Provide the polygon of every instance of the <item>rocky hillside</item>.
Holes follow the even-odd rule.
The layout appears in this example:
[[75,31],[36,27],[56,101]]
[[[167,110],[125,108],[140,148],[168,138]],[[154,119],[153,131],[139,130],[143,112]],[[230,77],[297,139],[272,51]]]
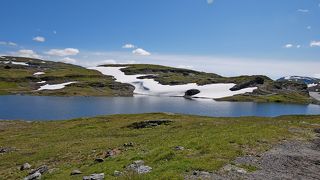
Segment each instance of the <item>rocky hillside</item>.
[[[114,77],[104,75],[97,71],[74,65],[57,62],[28,58],[15,57],[0,57],[0,94],[20,94],[43,95],[80,96],[133,96],[134,86],[128,84],[116,82]],[[179,85],[191,83],[195,83],[201,86],[204,85],[219,83],[232,83],[237,84],[229,90],[236,91],[246,88],[257,87],[253,92],[215,100],[226,101],[244,101],[267,102],[300,103],[306,104],[311,103],[318,103],[315,99],[309,96],[309,91],[311,87],[299,81],[290,81],[284,80],[274,81],[266,76],[258,75],[250,76],[225,77],[212,73],[208,73],[185,69],[157,65],[139,64],[121,64],[127,68],[120,69],[127,75],[133,75],[140,74],[142,79],[153,79],[163,85]],[[103,65],[106,66],[120,66],[118,65]]]
[[[139,78],[153,79],[164,85],[180,85],[190,83],[197,83],[198,85],[202,85],[218,83],[235,83],[236,85],[229,90],[235,91],[250,87],[258,87],[254,92],[235,96],[217,99],[215,100],[224,101],[243,101],[266,102],[298,103],[303,104],[316,103],[318,102],[309,95],[308,87],[306,84],[294,81],[274,81],[266,76],[260,75],[248,76],[226,77],[211,73],[201,72],[190,70],[157,65],[139,64],[123,64],[127,68],[120,69],[127,75],[145,74],[146,75]],[[107,66],[120,66],[118,65],[104,65]]]
[[[78,66],[59,62],[47,61],[37,59],[16,57],[0,57],[0,94],[20,94],[43,95],[75,96],[132,96],[133,94],[134,87],[128,84],[124,84],[116,82],[113,77],[103,75],[97,71],[91,70]],[[57,89],[63,83],[69,83],[63,88]],[[42,87],[43,90],[38,90]]]

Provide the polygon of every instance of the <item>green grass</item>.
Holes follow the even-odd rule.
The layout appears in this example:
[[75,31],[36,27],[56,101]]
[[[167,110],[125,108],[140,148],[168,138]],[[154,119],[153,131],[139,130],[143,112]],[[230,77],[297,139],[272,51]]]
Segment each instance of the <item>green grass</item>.
[[245,95],[236,95],[234,96],[217,99],[215,100],[222,101],[226,101],[243,102],[247,101],[249,102],[268,103],[284,103],[303,104],[308,104],[312,103],[312,100],[310,98],[300,94],[296,93],[292,93],[288,94],[284,94],[264,95],[249,95],[251,96]]
[[[74,65],[58,62],[38,60],[37,59],[15,57],[16,61],[30,63],[30,66],[13,65],[9,65],[9,69],[7,64],[0,63],[0,95],[9,94],[20,94],[66,96],[132,96],[134,88],[129,85],[116,82],[111,76],[106,76],[97,71]],[[47,90],[43,91],[35,91],[40,87],[39,81],[46,81],[50,84],[55,84],[76,81],[77,83],[60,90],[51,91]],[[45,74],[38,77],[32,75],[37,72],[45,72]],[[13,57],[6,57],[10,59]]]
[[[64,121],[36,122],[8,121],[0,122],[0,146],[13,147],[19,150],[0,156],[0,177],[7,179],[22,179],[28,172],[20,171],[16,168],[27,161],[35,167],[46,163],[51,169],[56,168],[54,173],[45,175],[45,179],[81,179],[82,175],[74,177],[69,175],[72,170],[79,169],[86,175],[93,173],[106,173],[106,179],[114,179],[113,174],[115,170],[124,171],[124,167],[136,160],[144,160],[146,165],[153,167],[152,173],[140,176],[128,174],[127,179],[182,179],[187,174],[194,170],[214,171],[229,163],[236,157],[248,154],[255,154],[265,151],[283,139],[307,139],[312,137],[312,128],[319,127],[320,116],[286,116],[275,118],[244,117],[240,118],[215,118],[181,115],[169,115],[161,113],[151,114],[123,115],[104,116],[92,118],[86,118]],[[126,127],[135,122],[156,119],[166,119],[174,121],[168,125],[142,129],[132,129]],[[102,163],[94,163],[95,157],[102,157],[106,149],[119,148],[123,150],[121,154]],[[133,142],[135,147],[124,149],[123,143]],[[185,146],[185,151],[174,151],[175,146]],[[300,134],[295,134],[288,129],[298,128],[303,131],[293,131]]]

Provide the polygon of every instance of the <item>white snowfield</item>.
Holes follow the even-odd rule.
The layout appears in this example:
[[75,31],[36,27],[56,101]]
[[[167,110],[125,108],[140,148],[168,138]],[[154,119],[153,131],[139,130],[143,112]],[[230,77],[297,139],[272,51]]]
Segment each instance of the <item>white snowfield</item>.
[[200,86],[195,83],[191,83],[183,85],[163,85],[159,83],[152,79],[137,79],[137,78],[146,75],[125,75],[120,69],[126,67],[92,67],[91,69],[99,71],[103,74],[106,75],[114,76],[118,82],[124,83],[128,83],[135,86],[134,93],[138,94],[160,96],[184,96],[185,91],[192,89],[196,89],[201,90],[199,94],[193,96],[193,97],[204,98],[218,98],[227,97],[239,94],[243,94],[248,92],[252,92],[253,90],[258,89],[255,87],[242,89],[238,91],[230,91],[229,89],[237,84],[229,83],[224,83],[212,84]]
[[32,75],[37,76],[45,74],[45,72],[37,72]]
[[38,89],[38,91],[45,90],[56,90],[65,88],[66,86],[74,83],[78,83],[76,82],[66,82],[68,83],[55,84],[51,85],[47,84],[39,87],[41,88]]

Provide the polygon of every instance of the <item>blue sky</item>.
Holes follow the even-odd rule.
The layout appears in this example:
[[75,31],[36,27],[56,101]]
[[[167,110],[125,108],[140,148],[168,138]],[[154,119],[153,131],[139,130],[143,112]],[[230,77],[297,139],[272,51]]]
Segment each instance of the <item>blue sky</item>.
[[[0,23],[0,54],[38,57],[46,59],[60,60],[89,66],[104,62],[115,63],[125,63],[129,62],[162,64],[196,69],[214,72],[229,76],[243,74],[264,74],[274,77],[293,74],[298,75],[320,76],[320,50],[320,0],[192,0],[97,0],[93,1],[65,0],[46,1],[40,0],[1,0]],[[127,48],[122,48],[127,44]]]

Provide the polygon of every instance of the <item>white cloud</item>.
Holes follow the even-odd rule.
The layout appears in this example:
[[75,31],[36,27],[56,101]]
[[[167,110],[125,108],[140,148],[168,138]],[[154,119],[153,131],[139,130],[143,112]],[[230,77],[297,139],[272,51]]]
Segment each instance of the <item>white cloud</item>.
[[310,46],[311,47],[320,47],[320,41],[311,41]]
[[17,46],[17,44],[13,42],[10,42],[0,41],[0,45],[9,46]]
[[21,57],[25,57],[34,58],[40,59],[41,57],[41,56],[37,54],[37,53],[32,50],[25,49],[21,49],[23,50],[20,50],[16,53],[15,54]]
[[47,52],[46,53],[46,54],[56,56],[66,56],[77,55],[80,51],[78,49],[72,48],[66,48],[64,49],[52,49]]
[[301,45],[297,45],[296,48],[301,48]]
[[62,59],[61,58],[61,62],[67,63],[70,64],[76,64],[77,62],[77,60],[72,58],[66,57]]
[[141,48],[138,48],[132,51],[132,53],[136,55],[145,56],[150,56],[151,54],[151,53]]
[[209,4],[213,4],[214,0],[207,0],[208,5]]
[[126,44],[122,46],[122,48],[127,49],[131,49],[135,48],[135,45],[131,44]]
[[33,41],[40,42],[45,42],[45,38],[41,36],[37,36],[33,38]]
[[286,48],[292,48],[293,46],[293,44],[287,44],[283,47]]
[[307,9],[299,9],[296,11],[303,13],[309,13],[309,10]]

